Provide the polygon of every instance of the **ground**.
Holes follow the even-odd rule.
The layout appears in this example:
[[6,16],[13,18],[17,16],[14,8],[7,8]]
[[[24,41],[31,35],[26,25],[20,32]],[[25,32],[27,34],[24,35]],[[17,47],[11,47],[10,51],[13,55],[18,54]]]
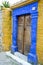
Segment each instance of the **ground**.
[[[4,52],[0,52],[0,65],[23,65],[10,57],[11,56],[6,55],[6,53]],[[43,64],[39,63],[41,64],[36,64],[39,65],[43,65]],[[31,65],[33,65],[32,63]]]
[[0,52],[0,65],[23,65],[19,63],[11,58],[12,57],[7,56],[5,52]]

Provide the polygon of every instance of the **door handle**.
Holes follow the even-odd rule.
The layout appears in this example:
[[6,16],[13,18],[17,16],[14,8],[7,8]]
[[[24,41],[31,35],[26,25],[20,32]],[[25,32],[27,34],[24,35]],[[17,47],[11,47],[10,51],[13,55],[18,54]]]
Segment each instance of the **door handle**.
[[26,28],[23,29],[26,30]]

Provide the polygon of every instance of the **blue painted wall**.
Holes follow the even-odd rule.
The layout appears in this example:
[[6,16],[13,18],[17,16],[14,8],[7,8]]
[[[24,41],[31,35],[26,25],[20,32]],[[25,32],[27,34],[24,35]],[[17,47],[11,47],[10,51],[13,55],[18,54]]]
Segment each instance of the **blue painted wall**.
[[[18,32],[17,34],[18,28],[18,19],[17,18],[19,15],[28,14],[30,13],[31,15],[31,46],[30,51],[28,55],[28,61],[31,62],[29,61],[33,62],[37,62],[37,57],[36,50],[36,46],[37,34],[37,28],[38,16],[38,2],[33,2],[35,3],[28,4],[28,5],[17,8],[12,11],[12,18],[13,22],[12,20],[13,25],[12,36],[12,47],[11,48],[13,52],[14,52],[18,51],[17,40],[17,36]],[[32,59],[33,59],[33,60],[32,61]]]

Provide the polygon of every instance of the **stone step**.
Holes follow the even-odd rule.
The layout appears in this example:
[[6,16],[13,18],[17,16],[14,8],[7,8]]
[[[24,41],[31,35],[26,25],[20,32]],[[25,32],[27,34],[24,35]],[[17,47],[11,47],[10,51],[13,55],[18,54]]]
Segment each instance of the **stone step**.
[[16,56],[26,61],[27,61],[27,56],[24,55],[18,52],[13,53],[16,55],[14,56]]

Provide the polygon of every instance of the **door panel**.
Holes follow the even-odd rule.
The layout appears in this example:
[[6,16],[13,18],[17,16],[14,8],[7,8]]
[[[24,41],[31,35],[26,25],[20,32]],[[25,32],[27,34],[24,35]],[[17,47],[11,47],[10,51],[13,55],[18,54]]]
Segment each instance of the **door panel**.
[[27,55],[29,53],[31,40],[31,22],[30,15],[26,15],[24,16],[19,16],[18,19],[18,50],[19,52],[24,54]]
[[31,20],[29,15],[26,15],[25,18],[25,33],[24,37],[25,35],[24,40],[24,54],[27,55],[29,53],[31,40]]
[[23,53],[23,38],[24,26],[24,16],[20,16],[19,18],[18,16],[18,51],[22,53]]

